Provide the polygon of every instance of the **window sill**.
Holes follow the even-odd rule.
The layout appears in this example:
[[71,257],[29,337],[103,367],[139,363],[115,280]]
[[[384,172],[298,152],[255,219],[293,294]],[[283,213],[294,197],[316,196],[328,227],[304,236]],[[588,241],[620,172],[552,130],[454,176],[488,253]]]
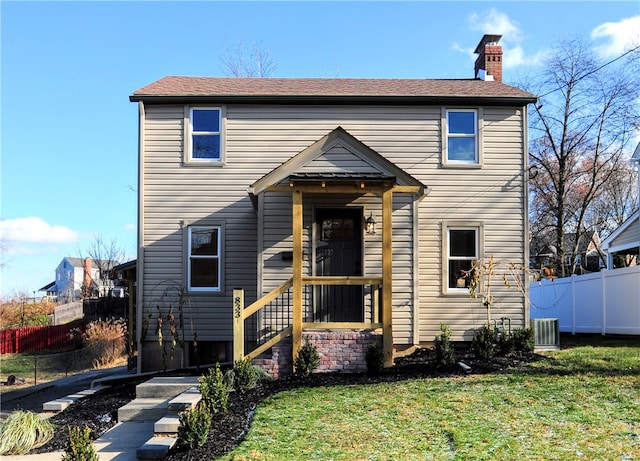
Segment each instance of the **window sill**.
[[461,163],[455,162],[456,163],[450,162],[444,162],[440,165],[444,168],[461,169],[480,169],[483,167],[482,164],[478,163],[469,163],[459,162]]
[[182,160],[182,166],[186,167],[209,168],[216,168],[225,167],[225,161],[209,160],[211,161],[203,160]]

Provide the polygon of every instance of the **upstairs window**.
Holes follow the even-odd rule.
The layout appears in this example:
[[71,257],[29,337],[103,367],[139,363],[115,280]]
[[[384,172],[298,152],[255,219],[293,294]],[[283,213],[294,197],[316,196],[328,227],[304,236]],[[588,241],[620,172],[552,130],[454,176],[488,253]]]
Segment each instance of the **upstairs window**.
[[213,227],[189,227],[188,240],[188,286],[190,291],[200,291],[217,292],[221,290],[221,229],[218,225]]
[[220,163],[222,160],[223,143],[222,138],[222,108],[196,108],[189,109],[189,143],[187,161],[198,162],[213,162]]
[[455,110],[446,110],[446,163],[451,164],[479,164],[478,121],[477,111],[469,109],[465,110],[457,109]]

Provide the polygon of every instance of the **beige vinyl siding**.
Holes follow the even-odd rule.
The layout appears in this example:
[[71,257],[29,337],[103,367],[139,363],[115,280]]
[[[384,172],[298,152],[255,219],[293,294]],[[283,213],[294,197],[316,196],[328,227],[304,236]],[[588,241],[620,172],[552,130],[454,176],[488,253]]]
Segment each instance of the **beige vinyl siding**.
[[635,244],[640,240],[640,220],[636,220],[634,224],[630,226],[621,233],[615,239],[611,241],[610,246],[612,248],[623,247]]
[[[441,167],[441,108],[437,106],[287,106],[230,105],[226,107],[226,142],[224,167],[183,166],[184,106],[146,106],[143,166],[145,272],[143,282],[145,296],[149,296],[154,284],[172,277],[181,280],[184,262],[181,220],[186,224],[207,221],[223,223],[226,237],[225,256],[225,285],[223,294],[194,295],[194,304],[197,308],[198,336],[200,340],[231,340],[231,288],[245,287],[247,304],[255,299],[258,291],[264,293],[291,277],[291,263],[282,261],[280,252],[291,251],[291,197],[287,194],[265,193],[261,255],[258,246],[257,216],[247,193],[247,187],[339,126],[429,187],[431,192],[419,203],[418,246],[414,253],[411,195],[394,194],[393,274],[394,278],[394,342],[432,341],[441,323],[450,324],[455,340],[470,338],[470,331],[484,323],[484,310],[466,297],[442,296],[442,248],[441,223],[445,220],[470,220],[484,222],[485,255],[516,263],[523,263],[524,219],[522,112],[519,108],[485,107],[483,111],[483,168],[471,170],[450,169]],[[515,327],[524,323],[522,299],[512,290],[499,295],[495,316],[511,316]],[[381,233],[364,237],[365,275],[381,275]],[[347,165],[345,153],[336,149],[309,165],[306,171],[347,168],[362,169],[362,164]],[[380,196],[354,197],[342,205],[363,207],[365,217],[372,211],[380,224],[381,214]],[[304,225],[305,248],[309,248],[309,232],[314,204],[330,205],[336,198],[321,202],[305,194]],[[418,305],[414,306],[414,258],[418,256]],[[414,312],[418,317],[418,332],[413,332]]]

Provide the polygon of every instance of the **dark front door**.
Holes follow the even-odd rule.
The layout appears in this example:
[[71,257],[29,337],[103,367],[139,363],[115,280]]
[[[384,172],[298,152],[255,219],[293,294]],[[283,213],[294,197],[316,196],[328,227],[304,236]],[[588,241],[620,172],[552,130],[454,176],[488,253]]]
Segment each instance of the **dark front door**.
[[[316,233],[315,250],[316,262],[315,273],[319,276],[333,276],[362,275],[362,210],[357,208],[316,209]],[[317,286],[315,292],[315,313],[316,321],[329,322],[363,322],[363,286],[339,285],[329,286]]]

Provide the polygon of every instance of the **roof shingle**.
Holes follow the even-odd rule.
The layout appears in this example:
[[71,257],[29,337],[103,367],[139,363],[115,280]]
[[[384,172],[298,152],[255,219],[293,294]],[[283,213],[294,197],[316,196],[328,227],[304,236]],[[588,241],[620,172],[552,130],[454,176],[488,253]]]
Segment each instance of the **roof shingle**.
[[358,79],[342,78],[332,79],[310,78],[230,78],[167,76],[133,92],[130,101],[179,98],[244,98],[248,99],[285,97],[294,98],[366,98],[370,99],[433,98],[496,98],[517,99],[524,103],[533,102],[536,98],[532,94],[500,82],[475,79]]

